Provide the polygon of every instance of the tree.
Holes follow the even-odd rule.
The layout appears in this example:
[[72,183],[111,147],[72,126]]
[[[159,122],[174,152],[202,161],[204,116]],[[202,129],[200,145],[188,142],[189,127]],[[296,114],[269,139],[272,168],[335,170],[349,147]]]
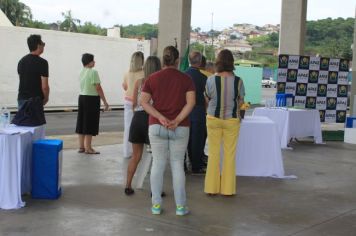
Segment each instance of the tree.
[[102,35],[106,35],[106,29],[101,28],[99,25],[92,24],[91,22],[85,22],[84,25],[79,26],[78,28],[78,32],[81,33],[89,34]]
[[62,12],[62,16],[64,17],[64,20],[60,26],[61,30],[71,32],[76,32],[78,31],[78,27],[77,27],[76,23],[80,24],[80,20],[75,18],[73,18],[71,10],[69,10],[65,12]]
[[201,52],[204,56],[206,56],[207,61],[214,61],[215,59],[215,50],[213,46],[211,45],[201,44],[197,42],[190,44],[191,51],[197,51]]
[[0,0],[0,8],[8,18],[13,25],[18,26],[24,26],[28,24],[32,19],[32,15],[31,10],[28,6],[23,3],[18,1],[19,0]]

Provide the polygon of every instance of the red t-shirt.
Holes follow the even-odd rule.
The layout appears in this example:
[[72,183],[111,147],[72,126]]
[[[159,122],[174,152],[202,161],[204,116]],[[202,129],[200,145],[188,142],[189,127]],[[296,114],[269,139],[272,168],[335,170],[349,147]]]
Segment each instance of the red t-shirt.
[[[186,104],[186,93],[189,91],[195,91],[194,83],[190,77],[176,69],[172,68],[167,68],[150,75],[145,82],[144,86],[142,91],[150,94],[152,98],[154,108],[167,118],[173,121],[178,115]],[[149,124],[160,124],[159,120],[154,117],[150,115],[149,118]],[[178,126],[190,126],[189,118],[190,117],[186,117]]]

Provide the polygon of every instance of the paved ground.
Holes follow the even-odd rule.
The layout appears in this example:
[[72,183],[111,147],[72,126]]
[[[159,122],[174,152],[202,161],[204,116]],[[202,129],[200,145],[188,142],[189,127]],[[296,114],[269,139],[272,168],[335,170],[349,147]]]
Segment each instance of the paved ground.
[[187,188],[188,202],[192,213],[184,218],[175,216],[170,172],[166,170],[164,191],[168,192],[163,205],[164,211],[161,216],[151,216],[150,211],[150,195],[148,177],[146,179],[142,190],[137,190],[134,196],[128,197],[123,194],[123,184],[127,162],[122,157],[122,144],[99,146],[100,155],[91,155],[79,154],[73,149],[64,149],[64,160],[62,186],[64,195],[56,201],[34,200],[27,196],[23,199],[27,201],[27,207],[13,211],[0,211],[0,235],[12,236],[23,235],[49,235],[53,236],[66,235],[213,235],[269,235],[273,236],[284,235],[308,236],[323,235],[356,235],[356,145],[350,145],[339,142],[329,142],[325,145],[318,145],[306,142],[293,143],[294,150],[283,150],[285,173],[297,175],[297,180],[287,180],[267,178],[238,177],[237,186],[237,195],[233,197],[209,197],[203,193],[204,176],[195,176],[187,175]]

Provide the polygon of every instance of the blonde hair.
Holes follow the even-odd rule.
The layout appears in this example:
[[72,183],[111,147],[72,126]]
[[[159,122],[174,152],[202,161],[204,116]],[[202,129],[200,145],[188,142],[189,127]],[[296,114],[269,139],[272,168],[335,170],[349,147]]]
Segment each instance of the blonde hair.
[[136,72],[142,70],[142,68],[144,61],[144,54],[142,52],[138,51],[134,53],[133,53],[131,57],[130,68],[129,72]]
[[155,56],[149,56],[146,60],[146,61],[143,68],[144,72],[144,79],[145,79],[150,75],[155,72],[160,70],[161,68],[161,63],[159,58]]

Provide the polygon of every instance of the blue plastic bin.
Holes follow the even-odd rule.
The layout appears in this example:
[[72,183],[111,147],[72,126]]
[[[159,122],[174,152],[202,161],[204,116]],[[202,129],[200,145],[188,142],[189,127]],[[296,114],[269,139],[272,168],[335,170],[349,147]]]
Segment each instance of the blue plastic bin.
[[32,172],[32,190],[31,192],[32,198],[43,199],[57,199],[61,194],[61,178],[62,162],[62,158],[63,140],[37,140],[33,145]]
[[346,128],[356,128],[356,117],[347,117],[346,120]]

